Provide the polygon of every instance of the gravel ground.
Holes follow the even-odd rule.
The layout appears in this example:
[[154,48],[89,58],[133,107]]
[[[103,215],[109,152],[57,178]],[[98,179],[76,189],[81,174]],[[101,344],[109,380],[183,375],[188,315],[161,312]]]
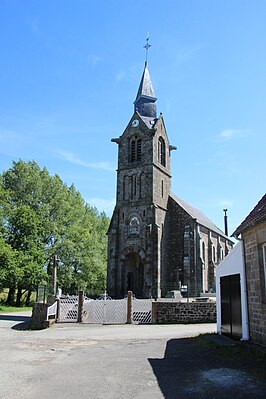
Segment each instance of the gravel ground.
[[18,313],[7,315],[0,315],[0,351],[1,355],[0,372],[0,398],[47,399],[53,397],[60,399],[84,398],[101,399],[139,398],[147,399],[168,398],[189,399],[230,398],[264,398],[266,390],[266,376],[260,356],[236,348],[232,341],[218,337],[218,346],[204,338],[195,338],[198,334],[215,333],[216,324],[178,325],[124,325],[114,326],[70,324],[57,324],[46,330],[36,331],[23,330],[23,322],[29,319],[30,313]]

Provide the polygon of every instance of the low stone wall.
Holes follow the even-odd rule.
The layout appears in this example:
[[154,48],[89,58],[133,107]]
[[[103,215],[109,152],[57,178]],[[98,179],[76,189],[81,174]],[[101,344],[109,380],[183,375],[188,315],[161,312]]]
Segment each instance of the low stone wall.
[[32,312],[32,316],[31,320],[29,324],[29,328],[33,330],[38,330],[47,328],[57,320],[54,319],[56,318],[47,320],[47,310],[50,305],[46,303],[44,303],[38,302],[34,304]]
[[211,302],[207,303],[198,303],[194,302],[190,303],[180,302],[153,302],[153,323],[163,324],[178,323],[176,324],[195,323],[216,323],[216,304]]
[[43,329],[48,327],[48,322],[46,321],[47,315],[47,311],[48,305],[45,303],[35,303],[33,307],[32,314],[32,318],[29,325],[30,329],[35,330]]

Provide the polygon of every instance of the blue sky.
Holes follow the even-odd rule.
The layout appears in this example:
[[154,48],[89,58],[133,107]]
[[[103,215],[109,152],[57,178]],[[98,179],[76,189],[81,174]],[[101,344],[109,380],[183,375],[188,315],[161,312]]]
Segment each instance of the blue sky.
[[143,70],[145,58],[144,44],[148,31],[150,36],[149,70],[157,98],[157,110],[163,114],[171,144],[178,148],[171,156],[172,191],[178,196],[200,209],[218,226],[223,229],[223,208],[227,208],[230,234],[241,223],[265,192],[266,98],[266,2],[262,0],[159,0],[112,1],[58,0],[0,0],[0,173],[12,166],[12,160],[36,160],[41,167],[46,166],[51,175],[57,173],[67,185],[74,184],[86,201],[111,216],[115,201],[117,154],[117,147],[110,139],[122,134],[133,113],[133,104]]

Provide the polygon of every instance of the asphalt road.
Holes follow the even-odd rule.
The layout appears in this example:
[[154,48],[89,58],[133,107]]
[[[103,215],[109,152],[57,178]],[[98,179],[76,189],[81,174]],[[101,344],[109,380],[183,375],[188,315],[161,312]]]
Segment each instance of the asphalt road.
[[36,331],[22,330],[23,324],[31,316],[28,312],[0,316],[0,398],[47,399],[53,397],[57,399],[70,399],[74,398],[85,399],[123,399],[149,399],[170,398],[187,399],[232,398],[264,398],[266,386],[263,376],[255,374],[243,361],[219,357],[211,350],[205,348],[193,337],[201,333],[212,333],[216,331],[216,324],[180,325],[122,325],[116,326],[65,324],[58,324],[46,330]]

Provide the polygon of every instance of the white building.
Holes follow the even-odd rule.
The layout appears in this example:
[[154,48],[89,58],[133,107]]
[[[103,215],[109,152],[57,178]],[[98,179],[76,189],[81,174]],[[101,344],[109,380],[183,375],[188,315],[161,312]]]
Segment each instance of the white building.
[[243,244],[241,240],[218,266],[216,272],[217,324],[217,330],[218,334],[223,334],[243,340],[249,340],[249,326],[247,301],[246,280]]

